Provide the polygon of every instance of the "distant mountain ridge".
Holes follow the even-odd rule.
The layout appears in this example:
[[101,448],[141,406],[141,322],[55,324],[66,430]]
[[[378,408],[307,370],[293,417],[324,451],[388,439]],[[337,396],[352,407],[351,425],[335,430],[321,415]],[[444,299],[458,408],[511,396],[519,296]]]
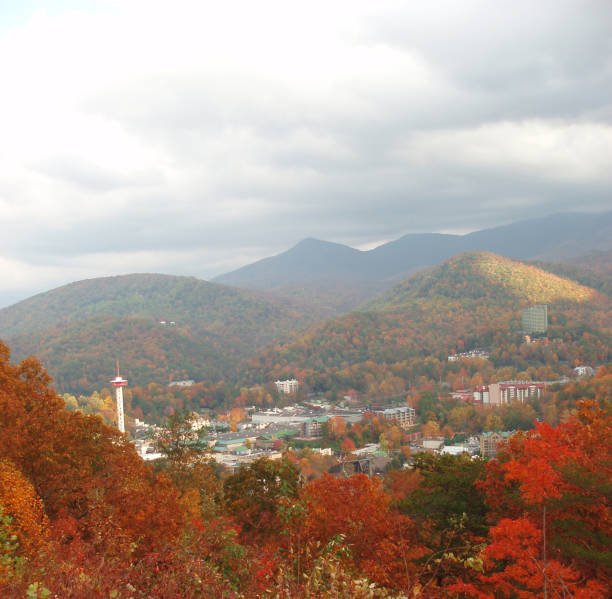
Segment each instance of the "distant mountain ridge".
[[[317,294],[325,296],[325,289],[329,282],[347,285],[347,293],[355,288],[355,302],[351,305],[347,298],[341,298],[344,303],[338,306],[338,312],[357,307],[360,303],[389,288],[397,281],[418,269],[435,265],[458,253],[481,250],[520,260],[565,260],[593,251],[607,251],[612,249],[612,212],[600,214],[563,213],[542,218],[532,219],[462,235],[438,234],[409,234],[368,251],[360,251],[341,244],[307,238],[279,255],[267,258],[217,277],[213,281],[233,286],[269,290],[288,297],[300,297],[306,284]],[[334,298],[327,298],[332,304]]]

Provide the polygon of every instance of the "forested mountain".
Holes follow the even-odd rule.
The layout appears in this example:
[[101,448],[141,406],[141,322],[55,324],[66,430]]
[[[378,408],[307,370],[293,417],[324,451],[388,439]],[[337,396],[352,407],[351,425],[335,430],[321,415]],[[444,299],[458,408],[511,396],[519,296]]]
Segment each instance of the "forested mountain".
[[303,306],[256,293],[240,290],[190,277],[153,274],[134,274],[130,275],[91,279],[72,283],[35,296],[0,311],[0,336],[7,338],[68,322],[99,315],[149,318],[158,321],[175,322],[176,326],[222,334],[229,339],[246,344],[260,344],[285,332],[317,319],[317,314]]
[[489,251],[516,259],[567,260],[594,250],[610,251],[612,244],[612,211],[604,214],[559,214],[544,218],[533,219],[462,235],[428,234],[410,234],[369,251],[359,251],[344,245],[311,239],[304,240],[285,252],[217,277],[216,282],[242,287],[271,290],[283,297],[310,297],[328,309],[328,313],[338,315],[356,307],[361,303],[387,289],[403,277],[423,267],[433,266],[458,253],[475,250]]
[[[408,277],[386,294],[364,306],[361,310],[322,324],[295,341],[266,352],[251,363],[251,374],[264,371],[268,378],[280,376],[297,376],[318,391],[335,391],[353,388],[362,393],[385,395],[403,392],[412,381],[444,379],[451,369],[460,370],[461,364],[447,362],[447,354],[482,346],[491,346],[491,363],[482,372],[505,366],[540,368],[539,377],[552,378],[569,369],[575,362],[602,363],[611,358],[612,300],[595,290],[537,268],[486,252],[468,252],[447,260],[439,266]],[[542,302],[549,306],[549,338],[560,340],[549,345],[520,346],[520,309]]]
[[530,263],[537,267],[563,277],[571,279],[605,294],[612,297],[612,250],[605,252],[592,252],[573,258],[566,262],[531,261]]
[[583,254],[567,260],[567,263],[574,266],[582,268],[586,268],[594,272],[603,277],[612,278],[612,249],[605,251],[594,251]]
[[410,305],[419,300],[439,297],[451,300],[486,300],[498,307],[505,305],[516,305],[517,301],[525,304],[532,303],[549,303],[559,301],[566,301],[580,303],[590,301],[603,301],[596,291],[571,280],[543,271],[542,269],[487,252],[478,251],[460,254],[449,259],[433,269],[426,270],[409,277],[394,287],[391,291],[363,307],[378,311],[388,311],[404,305]]
[[115,359],[119,359],[134,383],[145,385],[150,382],[165,383],[173,379],[189,378],[218,380],[233,371],[237,359],[253,352],[287,333],[316,322],[318,315],[312,310],[291,302],[186,277],[149,274],[138,274],[80,281],[36,296],[0,311],[0,337],[9,341],[17,358],[32,354],[39,356],[62,391],[87,391],[106,385],[109,375],[113,373]]
[[121,361],[123,373],[127,375],[131,385],[147,386],[153,383],[164,385],[172,380],[195,379],[215,382],[221,380],[230,373],[237,351],[232,344],[225,343],[220,336],[204,332],[193,335],[181,328],[159,326],[155,321],[139,318],[118,318],[101,315],[14,337],[11,341],[16,358],[34,355],[48,365],[58,391],[80,393],[108,387],[108,382],[115,371],[116,360]]
[[[147,274],[104,278],[77,282],[40,295],[0,311],[0,335],[10,342],[17,359],[33,354],[41,358],[61,392],[86,393],[107,386],[117,358],[132,386],[167,385],[171,380],[192,379],[212,384],[268,381],[275,377],[297,376],[315,390],[324,391],[352,388],[367,394],[389,394],[401,392],[414,382],[441,379],[451,366],[446,363],[446,354],[479,346],[491,346],[494,367],[549,367],[539,375],[552,377],[577,362],[600,363],[610,358],[610,298],[594,289],[542,269],[485,252],[469,252],[403,279],[391,290],[363,305],[360,310],[321,324],[321,314],[334,310],[329,304],[318,312],[293,301],[189,278]],[[520,348],[520,309],[536,302],[550,305],[550,337],[566,341],[558,346]],[[544,267],[576,278],[606,292],[606,279],[592,272],[552,264]],[[337,281],[336,291],[351,299],[350,288]],[[301,297],[321,304],[324,298],[307,297],[308,285]]]

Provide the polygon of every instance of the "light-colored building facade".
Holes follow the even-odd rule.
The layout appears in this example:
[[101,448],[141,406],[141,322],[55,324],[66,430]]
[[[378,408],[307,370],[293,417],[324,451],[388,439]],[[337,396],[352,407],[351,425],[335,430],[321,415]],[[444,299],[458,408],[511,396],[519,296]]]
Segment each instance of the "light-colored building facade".
[[278,380],[274,382],[279,393],[287,394],[288,395],[297,393],[299,386],[299,382],[295,379],[288,380],[282,380],[284,381]]
[[448,361],[451,362],[458,361],[464,359],[473,359],[475,358],[488,360],[490,356],[489,350],[481,349],[477,348],[469,351],[456,354],[448,355]]
[[485,405],[490,403],[490,386],[484,385],[478,387],[473,393],[473,401]]
[[481,457],[488,458],[493,458],[497,456],[499,446],[507,442],[508,438],[514,434],[514,432],[506,432],[492,431],[483,433],[480,437],[480,451]]
[[517,400],[523,403],[529,399],[542,397],[541,396],[547,386],[544,382],[528,381],[506,381],[488,385],[489,402],[488,403],[492,405],[498,405],[507,404]]
[[387,420],[393,421],[402,428],[407,428],[414,424],[416,415],[415,409],[407,406],[401,406],[403,407],[390,408],[377,412],[380,414]]

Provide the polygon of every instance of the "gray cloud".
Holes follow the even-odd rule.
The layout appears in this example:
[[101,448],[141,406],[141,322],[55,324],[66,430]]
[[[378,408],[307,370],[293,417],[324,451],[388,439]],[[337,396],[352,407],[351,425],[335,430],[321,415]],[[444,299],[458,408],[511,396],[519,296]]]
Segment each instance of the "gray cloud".
[[[0,153],[8,158],[0,172],[0,213],[7,230],[0,242],[0,270],[6,279],[18,271],[10,298],[75,278],[147,270],[210,277],[279,251],[309,236],[358,245],[424,231],[466,231],[566,210],[609,210],[612,164],[612,9],[609,2],[518,2],[492,5],[486,2],[415,3],[314,3],[298,8],[285,3],[264,2],[256,12],[246,2],[224,7],[184,0],[170,16],[153,7],[144,23],[137,18],[148,5],[132,0],[102,16],[72,13],[41,20],[0,39],[0,55],[23,56],[17,65],[0,59],[0,74],[14,92],[0,104],[0,125],[5,133]],[[31,44],[66,38],[65,47],[50,45],[45,65],[38,67]],[[23,69],[32,73],[31,82],[19,78]],[[244,11],[244,23],[233,18],[237,9]],[[81,54],[73,53],[76,40],[81,44]]]

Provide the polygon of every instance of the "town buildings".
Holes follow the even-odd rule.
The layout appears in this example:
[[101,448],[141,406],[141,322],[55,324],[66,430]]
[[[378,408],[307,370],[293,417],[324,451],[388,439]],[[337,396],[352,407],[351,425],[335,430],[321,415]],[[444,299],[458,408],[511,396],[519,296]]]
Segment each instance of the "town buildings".
[[450,393],[451,398],[454,399],[465,402],[472,399],[476,400],[475,393],[467,389],[459,389]]
[[321,417],[317,417],[309,419],[301,423],[300,428],[300,432],[302,437],[309,438],[321,438],[323,435],[323,428],[324,424],[328,422],[330,418],[326,416]]
[[574,367],[574,372],[578,377],[593,376],[593,375],[595,371],[592,367],[588,366],[579,366],[575,368]]
[[451,362],[458,361],[464,359],[471,359],[475,358],[488,360],[490,356],[490,352],[484,349],[477,348],[466,352],[456,354],[448,355],[448,361]]

